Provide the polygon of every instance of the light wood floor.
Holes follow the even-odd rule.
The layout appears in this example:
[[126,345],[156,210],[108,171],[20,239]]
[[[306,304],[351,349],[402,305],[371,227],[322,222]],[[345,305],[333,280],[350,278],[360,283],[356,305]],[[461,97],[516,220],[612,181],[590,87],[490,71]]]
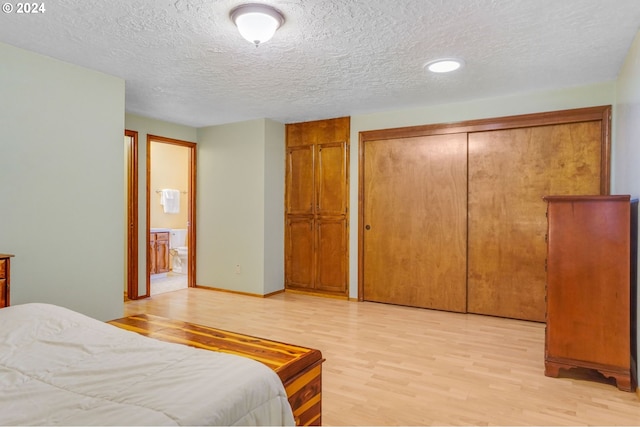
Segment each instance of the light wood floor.
[[319,349],[326,359],[323,369],[323,425],[640,425],[640,402],[636,394],[624,392],[596,377],[596,381],[585,381],[587,374],[578,372],[562,378],[548,378],[543,375],[544,324],[483,316],[459,314],[365,302],[354,302],[289,293],[283,293],[266,299],[200,289],[185,289],[125,303],[125,315],[148,313]]

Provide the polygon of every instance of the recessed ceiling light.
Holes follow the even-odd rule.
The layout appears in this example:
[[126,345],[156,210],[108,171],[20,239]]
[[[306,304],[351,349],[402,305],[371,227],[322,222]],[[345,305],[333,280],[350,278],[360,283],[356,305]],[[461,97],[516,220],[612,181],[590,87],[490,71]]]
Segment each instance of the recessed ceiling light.
[[425,68],[432,72],[437,73],[445,73],[449,72],[454,71],[460,68],[464,65],[464,61],[460,59],[450,58],[440,59],[429,62],[425,64]]

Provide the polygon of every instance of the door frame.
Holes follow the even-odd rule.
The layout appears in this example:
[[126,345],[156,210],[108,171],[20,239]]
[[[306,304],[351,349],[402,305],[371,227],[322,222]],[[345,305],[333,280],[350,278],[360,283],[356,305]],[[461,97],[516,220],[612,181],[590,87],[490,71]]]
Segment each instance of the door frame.
[[187,195],[188,193],[187,236],[188,263],[187,279],[188,287],[196,287],[196,279],[195,275],[196,269],[196,187],[197,143],[191,142],[149,134],[147,135],[146,162],[146,253],[147,260],[146,273],[146,297],[150,296],[150,227],[150,204],[152,191],[150,187],[151,165],[151,142],[170,144],[180,146],[189,149],[188,182]]
[[138,299],[138,274],[139,270],[138,265],[138,213],[139,209],[138,202],[138,132],[125,129],[124,136],[130,138],[130,142],[126,148],[127,192],[127,216],[126,220],[127,226],[126,273],[127,293],[126,298],[132,300]]
[[359,132],[359,147],[358,172],[359,176],[358,193],[358,301],[364,301],[364,209],[365,199],[364,153],[365,144],[369,141],[406,138],[455,133],[466,133],[571,123],[600,120],[602,124],[601,170],[600,187],[601,194],[606,195],[610,194],[611,125],[611,105],[600,106],[520,115],[474,120],[459,122],[365,131]]

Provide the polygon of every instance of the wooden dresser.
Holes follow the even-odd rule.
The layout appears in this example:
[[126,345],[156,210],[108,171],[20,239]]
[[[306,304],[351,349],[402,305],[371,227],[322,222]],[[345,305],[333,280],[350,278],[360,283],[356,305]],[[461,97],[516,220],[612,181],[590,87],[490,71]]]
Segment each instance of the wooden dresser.
[[324,360],[319,350],[302,347],[255,337],[147,314],[140,314],[110,321],[107,323],[150,337],[164,341],[189,345],[194,347],[233,354],[251,358],[268,366],[277,373],[284,385],[293,413],[297,425],[321,425],[321,366]]
[[10,254],[0,254],[0,308],[10,306],[10,258],[14,256]]
[[543,198],[547,201],[548,235],[546,307],[545,376],[558,377],[561,370],[579,367],[595,370],[607,377],[614,378],[619,389],[632,392],[637,384],[636,361],[636,269],[638,202],[630,200],[630,196],[550,196]]

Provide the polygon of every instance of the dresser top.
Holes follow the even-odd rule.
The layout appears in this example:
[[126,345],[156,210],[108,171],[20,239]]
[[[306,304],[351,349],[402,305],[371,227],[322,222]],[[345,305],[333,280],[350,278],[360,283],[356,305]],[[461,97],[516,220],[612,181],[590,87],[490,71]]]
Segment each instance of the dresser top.
[[0,253],[0,259],[5,258],[15,257],[14,256],[13,254],[4,254]]
[[624,201],[628,202],[632,199],[630,195],[549,195],[543,197],[543,200],[548,201],[573,202],[581,202],[604,201]]

